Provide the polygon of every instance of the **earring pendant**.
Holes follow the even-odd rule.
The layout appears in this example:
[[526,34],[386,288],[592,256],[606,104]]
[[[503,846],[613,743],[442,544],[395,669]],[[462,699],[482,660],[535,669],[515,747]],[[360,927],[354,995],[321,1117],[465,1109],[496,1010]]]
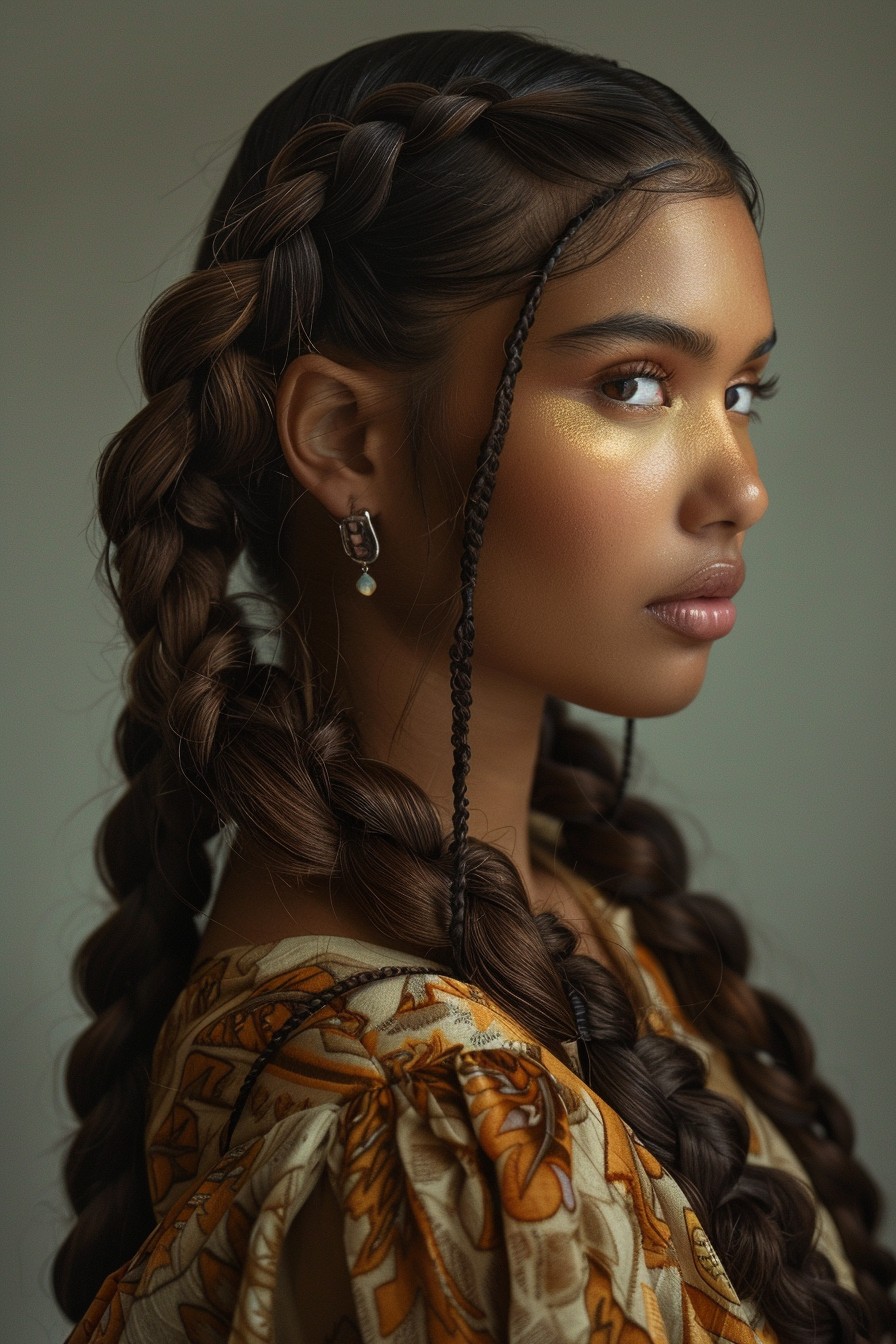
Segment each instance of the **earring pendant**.
[[377,585],[375,580],[368,570],[368,566],[376,560],[379,554],[379,541],[369,511],[363,511],[352,513],[340,520],[339,526],[343,547],[347,555],[362,566],[362,572],[355,585],[358,591],[365,596],[370,596],[375,592]]

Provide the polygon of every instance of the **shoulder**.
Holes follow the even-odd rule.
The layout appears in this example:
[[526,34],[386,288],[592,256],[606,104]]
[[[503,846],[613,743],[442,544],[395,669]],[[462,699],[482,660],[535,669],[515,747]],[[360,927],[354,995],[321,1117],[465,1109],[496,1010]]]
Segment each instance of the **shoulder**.
[[182,1012],[181,1080],[147,1147],[161,1223],[130,1269],[134,1295],[150,1321],[149,1294],[180,1293],[195,1280],[197,1294],[226,1291],[237,1322],[241,1310],[271,1318],[287,1298],[300,1310],[310,1245],[320,1238],[319,1209],[329,1207],[340,1228],[333,1254],[343,1256],[364,1339],[381,1339],[400,1326],[425,1338],[434,1321],[449,1322],[458,1337],[502,1338],[510,1320],[537,1331],[550,1319],[558,1339],[587,1339],[598,1326],[637,1344],[661,1341],[687,1327],[702,1338],[750,1342],[758,1338],[681,1190],[611,1108],[587,1089],[567,1063],[538,1045],[480,991],[435,971],[390,977],[331,998],[285,1041],[255,1082],[231,1147],[221,1154],[213,1144],[249,1064],[301,996],[320,994],[350,975],[358,960],[343,949],[340,955],[285,969],[273,963],[221,994],[207,988]]
[[[263,1135],[290,1116],[322,1110],[341,1110],[366,1094],[384,1087],[413,1088],[432,1081],[436,1074],[461,1077],[460,1057],[469,1052],[500,1049],[535,1062],[552,1075],[570,1110],[580,1081],[568,1062],[549,1055],[483,992],[434,968],[395,965],[380,979],[385,950],[341,939],[339,947],[295,965],[295,949],[278,946],[260,957],[216,959],[192,979],[166,1023],[155,1050],[152,1094],[154,1103],[147,1128],[147,1151],[154,1208],[162,1214],[183,1180],[203,1169],[215,1152]],[[171,1141],[174,1130],[190,1138],[171,1162]]]

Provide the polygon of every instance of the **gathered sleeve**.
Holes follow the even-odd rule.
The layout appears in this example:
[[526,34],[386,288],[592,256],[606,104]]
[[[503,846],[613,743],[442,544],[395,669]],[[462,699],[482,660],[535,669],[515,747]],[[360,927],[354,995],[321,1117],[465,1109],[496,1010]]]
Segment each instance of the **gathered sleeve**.
[[353,1096],[334,1116],[328,1151],[282,1225],[271,1311],[279,1344],[330,1340],[468,1342],[540,1340],[632,1344],[727,1340],[740,1344],[774,1340],[739,1300],[682,1192],[612,1111],[592,1095],[567,1087],[537,1058],[518,1049],[465,1050],[399,1071]]
[[682,1189],[610,1106],[585,1086],[567,1062],[524,1039],[476,992],[449,979],[424,977],[417,982],[374,984],[289,1039],[258,1081],[226,1153],[218,1142],[251,1058],[287,1011],[272,994],[221,1012],[215,1005],[189,1034],[182,1058],[167,1053],[181,1086],[163,1093],[151,1128],[150,1171],[159,1222],[133,1259],[109,1277],[68,1344],[448,1344],[777,1344],[752,1304],[740,1301]]
[[236,1144],[173,1202],[134,1258],[109,1278],[68,1344],[381,1344],[542,1344],[776,1344],[775,1335],[735,1293],[705,1233],[678,1186],[615,1113],[555,1058],[521,1046],[426,1052],[391,1069],[387,1060],[346,1098],[291,1111],[271,1127]]

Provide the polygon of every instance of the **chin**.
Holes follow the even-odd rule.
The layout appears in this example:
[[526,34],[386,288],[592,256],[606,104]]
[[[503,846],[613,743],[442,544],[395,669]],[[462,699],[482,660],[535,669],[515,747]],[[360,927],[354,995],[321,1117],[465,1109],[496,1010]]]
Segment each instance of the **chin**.
[[702,682],[687,693],[663,695],[657,694],[645,698],[640,702],[633,701],[629,709],[616,711],[620,716],[642,719],[672,715],[688,707],[696,698],[702,686]]
[[626,717],[641,718],[661,717],[677,713],[685,709],[695,700],[703,686],[706,670],[705,658],[697,672],[689,678],[672,679],[664,685],[658,684],[641,697],[633,697],[633,707],[627,712]]
[[626,685],[614,688],[589,686],[577,688],[579,694],[561,694],[561,698],[594,711],[624,718],[643,719],[673,715],[688,707],[698,695],[705,679],[707,660],[704,656],[686,671],[680,668],[671,676],[667,669],[659,671],[651,679],[633,676]]

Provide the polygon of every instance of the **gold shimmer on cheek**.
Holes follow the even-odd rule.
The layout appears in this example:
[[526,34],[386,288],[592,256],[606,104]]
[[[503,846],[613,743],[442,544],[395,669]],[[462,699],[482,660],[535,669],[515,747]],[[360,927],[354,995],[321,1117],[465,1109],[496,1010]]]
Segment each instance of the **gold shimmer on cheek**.
[[532,398],[525,412],[555,443],[572,445],[585,456],[612,460],[631,454],[636,448],[632,435],[625,426],[615,424],[582,401],[567,395],[542,393]]

